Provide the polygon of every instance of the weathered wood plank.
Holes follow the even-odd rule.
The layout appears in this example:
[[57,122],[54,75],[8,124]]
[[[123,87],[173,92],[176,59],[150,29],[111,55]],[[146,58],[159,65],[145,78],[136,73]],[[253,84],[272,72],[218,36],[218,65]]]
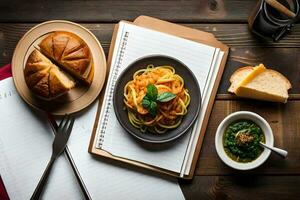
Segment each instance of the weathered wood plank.
[[[300,25],[296,25],[293,33],[289,36],[277,43],[269,42],[261,42],[248,31],[247,25],[243,24],[209,24],[193,25],[189,24],[188,26],[214,33],[218,39],[222,41],[231,47],[230,57],[224,72],[222,83],[219,89],[219,94],[226,94],[226,91],[229,85],[229,78],[233,71],[242,64],[235,62],[235,60],[246,64],[241,65],[256,64],[262,62],[271,67],[281,72],[291,80],[293,87],[291,91],[292,94],[300,94],[300,65],[299,57],[300,51],[299,49],[300,45]],[[36,24],[0,24],[0,66],[10,62],[15,47],[18,41],[26,31]],[[94,33],[100,41],[107,55],[108,51],[114,24],[82,24]]]
[[128,20],[132,20],[141,15],[147,15],[176,22],[246,22],[248,16],[251,10],[254,6],[256,2],[252,0],[245,0],[241,1],[235,0],[192,0],[188,1],[172,0],[159,1],[143,0],[137,0],[125,1],[117,0],[111,1],[107,0],[103,1],[97,0],[82,1],[78,0],[72,0],[64,1],[56,0],[46,1],[34,0],[29,2],[20,0],[3,0],[0,5],[0,22],[39,22],[54,19],[65,19],[80,22],[116,22],[123,19]]
[[[280,41],[275,43],[271,41],[264,41],[254,35],[248,30],[248,26],[245,24],[182,24],[196,29],[197,29],[213,33],[217,39],[232,47],[271,47],[269,48],[278,47],[300,47],[300,25],[295,25],[292,33]],[[37,24],[4,23],[0,23],[0,44],[5,43],[5,54],[7,54],[13,50],[17,42],[24,34],[27,31],[31,28]],[[115,24],[103,24],[96,23],[92,24],[81,24],[92,31],[101,42],[105,50],[108,50],[110,42],[113,28]]]
[[[290,101],[286,104],[282,104],[245,100],[239,101],[217,100],[214,105],[208,125],[196,171],[196,175],[217,175],[240,174],[282,174],[295,174],[300,175],[300,150],[299,146],[300,136],[300,117],[299,113],[300,107],[300,101]],[[216,152],[214,142],[216,129],[222,120],[229,114],[241,110],[246,110],[256,112],[267,120],[270,124],[274,134],[274,138],[275,146],[285,149],[289,152],[288,158],[284,160],[278,156],[272,154],[268,160],[260,167],[249,172],[244,173],[227,167],[219,158]]]
[[230,200],[228,199],[237,200],[246,200],[253,199],[257,200],[266,199],[294,200],[298,199],[300,195],[299,184],[300,186],[300,176],[264,176],[242,175],[237,175],[233,176],[197,176],[191,181],[180,181],[181,188],[187,200],[197,200],[201,199],[205,200],[209,199],[214,200]]

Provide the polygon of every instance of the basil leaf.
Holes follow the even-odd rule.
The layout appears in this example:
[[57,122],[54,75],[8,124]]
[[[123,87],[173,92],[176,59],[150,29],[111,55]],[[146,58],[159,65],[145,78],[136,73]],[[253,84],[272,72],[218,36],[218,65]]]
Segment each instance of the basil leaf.
[[175,98],[177,96],[174,94],[169,92],[166,92],[159,94],[157,98],[157,101],[162,102],[167,102]]
[[156,86],[152,84],[149,84],[147,87],[147,92],[146,94],[149,99],[153,101],[155,101],[157,97],[158,92]]
[[149,109],[149,112],[153,118],[154,117],[157,115],[157,103],[155,101],[151,101]]
[[149,108],[151,103],[151,102],[147,96],[144,96],[143,100],[142,98],[142,106],[145,108]]

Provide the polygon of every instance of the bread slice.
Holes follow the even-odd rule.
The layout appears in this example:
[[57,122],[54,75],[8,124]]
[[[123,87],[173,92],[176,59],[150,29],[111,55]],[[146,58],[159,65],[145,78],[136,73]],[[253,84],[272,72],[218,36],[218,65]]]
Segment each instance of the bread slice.
[[37,50],[34,50],[30,55],[27,60],[24,71],[24,75],[26,83],[29,89],[33,91],[38,96],[44,99],[49,100],[53,99],[64,94],[76,85],[75,84],[74,79],[69,75],[62,71],[55,65],[46,57],[41,53]]
[[256,67],[245,67],[241,68],[234,72],[230,79],[231,85],[228,90],[229,92],[234,93],[238,96],[243,97],[262,100],[277,102],[281,102],[286,103],[288,98],[288,91],[291,87],[291,84],[288,79],[278,72],[274,70],[266,69],[262,64]]

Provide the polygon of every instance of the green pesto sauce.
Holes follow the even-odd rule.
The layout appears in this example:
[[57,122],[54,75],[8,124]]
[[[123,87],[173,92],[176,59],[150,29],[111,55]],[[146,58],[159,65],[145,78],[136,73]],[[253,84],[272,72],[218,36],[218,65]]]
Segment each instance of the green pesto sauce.
[[264,150],[259,144],[260,141],[265,143],[265,137],[263,132],[261,128],[257,124],[252,121],[248,120],[240,120],[230,124],[227,128],[224,134],[223,139],[223,143],[224,149],[226,153],[232,160],[243,163],[251,162],[252,161],[259,157],[259,156]]

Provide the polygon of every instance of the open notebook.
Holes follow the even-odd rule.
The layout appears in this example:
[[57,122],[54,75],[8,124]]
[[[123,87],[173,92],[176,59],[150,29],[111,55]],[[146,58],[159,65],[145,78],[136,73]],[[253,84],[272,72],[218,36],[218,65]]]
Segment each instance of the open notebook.
[[[47,121],[46,115],[37,112],[33,110],[19,97],[14,86],[12,78],[8,78],[0,82],[0,125],[1,129],[0,138],[0,173],[9,196],[11,200],[20,200],[29,199],[33,192],[46,166],[52,151],[53,133]],[[77,116],[74,125],[68,144],[69,150],[79,172],[93,200],[94,199],[175,199],[181,200],[185,199],[176,180],[166,179],[132,170],[100,160],[92,156],[87,152],[87,148],[92,130],[93,126],[93,121],[97,111],[97,104],[93,104],[89,109]],[[63,199],[82,200],[84,197],[74,175],[70,165],[64,155],[61,155],[54,165],[43,193],[42,199],[58,200]]]
[[[91,139],[90,148],[90,152],[96,154],[120,160],[144,167],[149,166],[153,167],[163,172],[183,178],[191,177],[191,169],[193,161],[195,157],[194,155],[203,122],[211,95],[219,70],[224,53],[221,49],[153,30],[145,28],[124,22],[120,22],[115,40],[114,48],[112,54],[109,76],[100,113],[94,135]],[[160,146],[158,150],[152,146],[146,148],[144,145],[138,142],[124,130],[118,122],[116,118],[112,104],[112,97],[115,83],[120,73],[130,64],[138,59],[150,55],[164,55],[176,58],[182,62],[192,70],[198,80],[202,97],[202,107],[197,120],[193,127],[182,137],[178,139],[171,145]]]

